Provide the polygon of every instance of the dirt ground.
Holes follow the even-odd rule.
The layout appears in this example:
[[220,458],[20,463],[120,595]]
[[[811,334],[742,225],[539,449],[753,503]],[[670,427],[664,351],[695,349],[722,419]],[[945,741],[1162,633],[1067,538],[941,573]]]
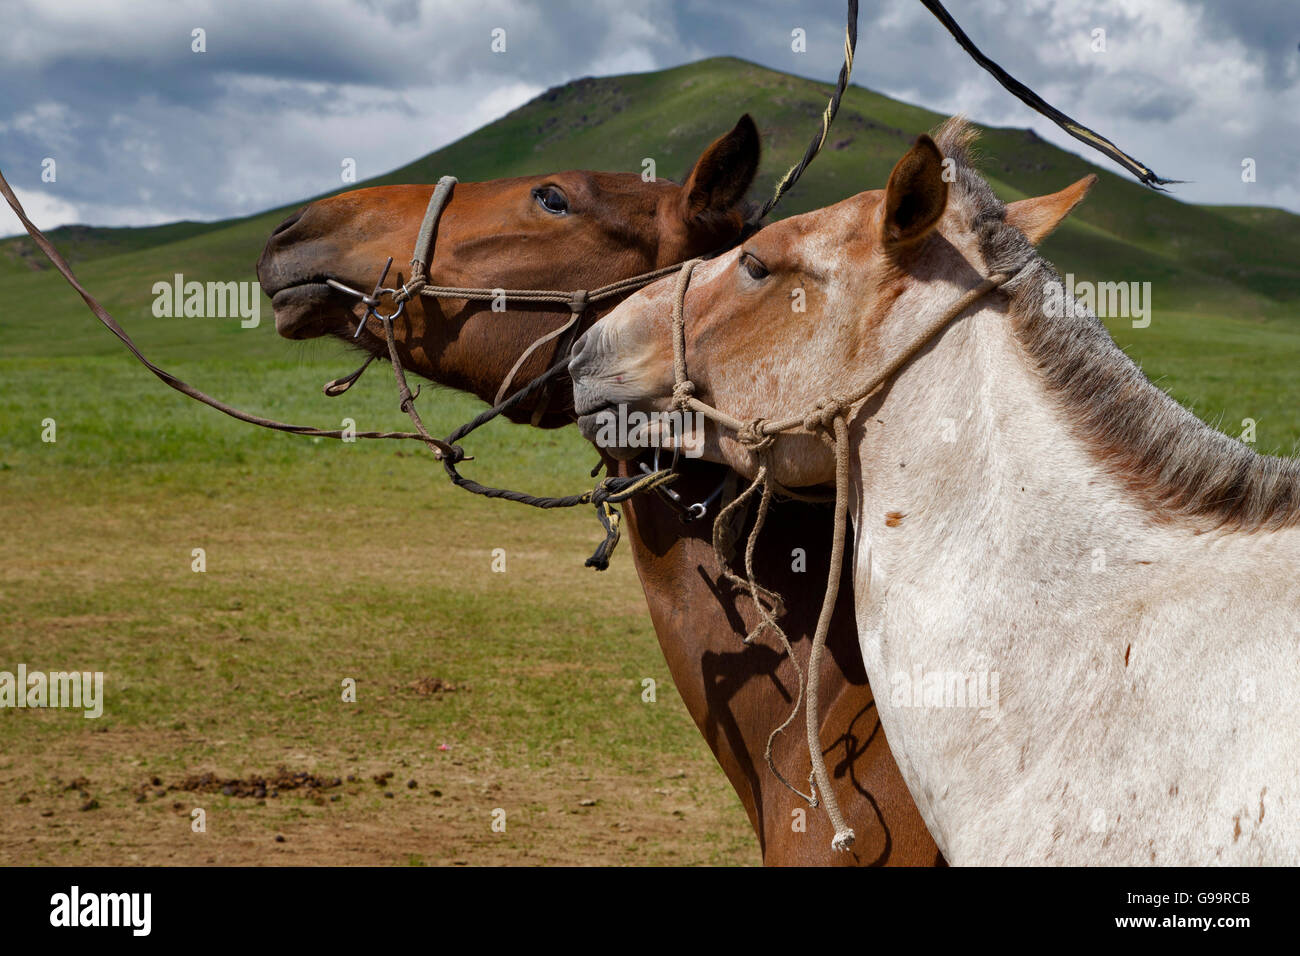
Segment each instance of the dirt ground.
[[[343,776],[317,775],[322,787],[276,788],[275,770],[240,781],[253,785],[271,776],[269,789],[235,786],[218,772],[203,770],[177,780],[128,770],[88,778],[76,772],[87,760],[49,755],[36,773],[4,772],[0,859],[5,864],[114,865],[547,865],[706,864],[758,855],[738,840],[721,846],[718,834],[735,822],[726,808],[709,809],[716,788],[711,780],[703,788],[683,770],[658,772],[636,779],[606,773],[576,774],[568,768],[485,768],[472,761],[445,758],[436,769],[413,769],[409,760],[357,761],[340,754],[334,761],[286,753],[300,760],[278,768],[289,783],[312,772],[291,767],[330,766]],[[97,756],[113,765],[112,755],[169,747],[167,735],[97,734]],[[194,830],[194,809],[205,810],[205,832]],[[504,833],[492,828],[504,810]],[[199,782],[212,773],[216,787]]]

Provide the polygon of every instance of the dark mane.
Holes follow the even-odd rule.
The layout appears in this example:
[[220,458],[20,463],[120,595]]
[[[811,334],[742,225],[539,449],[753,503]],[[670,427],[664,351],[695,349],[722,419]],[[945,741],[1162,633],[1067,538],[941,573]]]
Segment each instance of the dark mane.
[[1018,341],[1035,364],[1050,394],[1056,398],[1073,430],[1104,466],[1130,489],[1158,521],[1181,520],[1202,529],[1273,530],[1300,524],[1300,459],[1259,455],[1247,446],[1207,425],[1153,384],[1115,344],[1104,326],[1091,312],[1080,318],[1067,309],[1057,318],[1044,314],[1045,283],[1062,281],[1057,271],[1036,252],[1022,232],[1005,223],[1005,206],[972,166],[971,151],[976,132],[960,117],[947,121],[934,137],[942,153],[955,161],[956,175],[949,198],[976,236],[990,272],[1018,273],[1003,289],[1011,298],[1011,316]]

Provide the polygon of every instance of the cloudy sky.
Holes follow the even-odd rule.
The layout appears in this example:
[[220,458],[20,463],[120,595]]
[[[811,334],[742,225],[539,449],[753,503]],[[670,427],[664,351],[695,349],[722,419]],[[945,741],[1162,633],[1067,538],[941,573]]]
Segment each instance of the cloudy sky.
[[[355,157],[359,179],[392,169],[469,132],[556,84],[578,77],[657,69],[724,53],[831,83],[839,66],[844,0],[166,0],[0,0],[0,166],[40,227],[76,222],[118,226],[246,214],[335,188],[342,157]],[[1195,181],[1175,189],[1187,201],[1278,205],[1300,212],[1300,6],[1293,0],[947,0],[948,9],[987,53],[1061,109],[1102,132],[1165,176]],[[862,0],[855,82],[942,112],[962,111],[984,123],[1025,126],[1078,153],[1078,144],[1010,96],[963,54],[918,0]],[[807,30],[807,53],[791,52],[791,30]],[[20,231],[7,207],[0,215],[0,235]],[[55,159],[57,182],[41,182],[42,160]],[[1255,159],[1256,182],[1242,183],[1243,159]],[[506,53],[490,49],[495,28],[506,30]],[[206,53],[192,52],[194,29],[205,30]],[[1105,30],[1105,51],[1095,51],[1095,30]]]

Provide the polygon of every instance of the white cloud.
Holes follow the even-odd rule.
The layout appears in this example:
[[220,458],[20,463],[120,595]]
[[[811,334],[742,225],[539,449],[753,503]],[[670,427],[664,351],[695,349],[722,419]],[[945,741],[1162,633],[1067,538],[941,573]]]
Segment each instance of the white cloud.
[[[122,223],[242,215],[335,188],[342,157],[354,157],[361,179],[402,165],[483,125],[550,86],[581,76],[650,70],[714,54],[734,55],[829,82],[837,71],[844,0],[809,0],[793,8],[784,0],[549,0],[545,5],[512,0],[320,0],[310,8],[258,0],[8,0],[0,42],[0,160],[11,179],[92,221]],[[1300,58],[1275,43],[1294,17],[1259,0],[1235,0],[1230,9],[1200,0],[954,0],[949,7],[978,45],[1051,101],[1166,175],[1194,180],[1175,195],[1193,201],[1273,203],[1299,209],[1293,172],[1300,164]],[[943,112],[965,112],[981,122],[1023,126],[1094,161],[1105,162],[1013,98],[959,50],[945,31],[915,0],[862,5],[856,81]],[[40,188],[39,163],[47,155],[60,162],[57,193]],[[797,24],[808,31],[809,54],[791,54],[788,33]],[[1247,155],[1257,160],[1258,182],[1240,183],[1240,161]],[[206,28],[208,53],[190,52],[190,29]],[[507,29],[507,53],[494,54],[489,45],[493,27]],[[1091,51],[1091,30],[1107,30],[1107,52]]]
[[[1278,90],[1249,38],[1218,26],[1196,0],[1095,0],[1066,4],[1036,0],[1019,0],[1011,4],[950,7],[975,42],[1012,73],[1067,113],[1095,129],[1163,175],[1191,181],[1174,188],[1177,198],[1194,202],[1275,204],[1297,209],[1293,180],[1279,171],[1300,168],[1300,86],[1295,69],[1290,70],[1290,85]],[[953,42],[923,8],[909,0],[896,0],[886,10],[873,44],[887,53],[883,59],[862,57],[868,64],[860,82],[942,112],[965,112],[977,120],[996,125],[1028,126],[1055,144],[1103,165],[1106,161],[1018,102],[965,56],[952,57]],[[1240,182],[1241,160],[1249,155],[1275,172],[1248,185]],[[936,37],[930,56],[899,41],[917,37],[919,31]],[[1106,29],[1106,51],[1092,51],[1092,29]],[[941,56],[945,69],[917,69]]]
[[[12,187],[28,218],[42,231],[83,221],[78,207],[50,193],[35,189]],[[6,202],[0,209],[0,236],[25,234],[25,228]]]

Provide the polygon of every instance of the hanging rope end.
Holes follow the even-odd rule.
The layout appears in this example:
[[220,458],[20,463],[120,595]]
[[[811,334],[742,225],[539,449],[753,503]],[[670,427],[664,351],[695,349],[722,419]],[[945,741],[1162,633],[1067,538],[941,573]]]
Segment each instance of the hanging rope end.
[[831,843],[831,847],[833,851],[847,852],[851,849],[855,841],[855,832],[851,827],[836,833]]
[[1165,187],[1173,185],[1185,184],[1190,181],[1162,178],[1153,173],[1148,177],[1142,177],[1141,180],[1145,185],[1157,192],[1167,193],[1171,191]]
[[436,459],[452,466],[462,462],[475,461],[474,456],[466,454],[462,446],[451,442],[434,439],[425,441],[434,453]]
[[[596,499],[594,503],[597,516],[606,532],[606,537],[598,546],[593,554],[584,562],[584,566],[593,568],[598,571],[604,571],[608,569],[611,556],[621,537],[621,516],[617,509],[611,506],[604,496],[594,495]],[[604,491],[606,487],[602,484],[597,486],[596,492]]]

